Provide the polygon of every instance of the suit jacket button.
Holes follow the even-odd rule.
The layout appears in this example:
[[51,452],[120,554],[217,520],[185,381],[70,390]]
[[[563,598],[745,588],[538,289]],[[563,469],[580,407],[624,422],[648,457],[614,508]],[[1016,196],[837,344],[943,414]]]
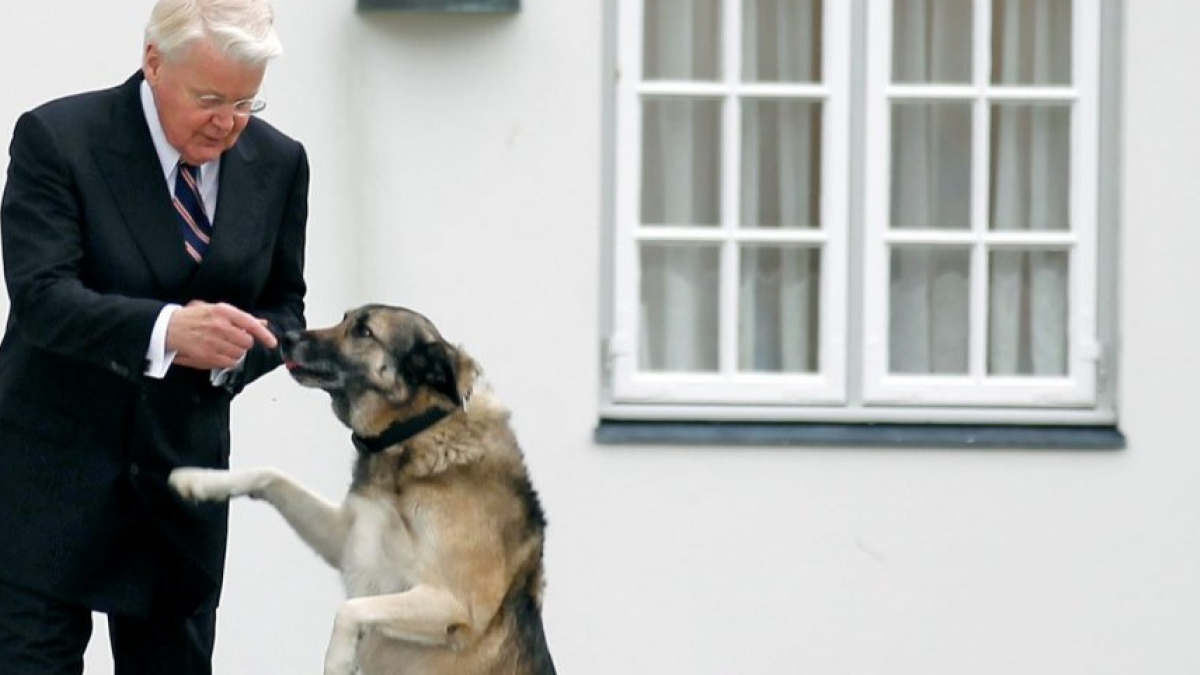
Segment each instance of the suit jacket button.
[[129,476],[137,476],[140,472],[140,467],[136,462],[132,462],[129,467]]

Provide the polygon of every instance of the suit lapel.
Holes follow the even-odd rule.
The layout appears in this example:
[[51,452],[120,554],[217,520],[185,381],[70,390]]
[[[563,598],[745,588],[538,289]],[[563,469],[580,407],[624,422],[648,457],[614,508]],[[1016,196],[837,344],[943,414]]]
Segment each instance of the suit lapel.
[[181,233],[162,172],[141,107],[139,89],[142,78],[139,72],[122,86],[118,106],[114,109],[112,130],[107,143],[96,150],[97,161],[138,249],[166,292],[174,296],[195,272],[195,263],[186,255]]
[[264,233],[263,212],[263,196],[269,173],[272,167],[270,162],[261,161],[248,133],[243,133],[236,145],[222,156],[217,205],[211,241],[191,286],[191,292],[194,297],[205,297],[206,291],[243,267],[251,255],[259,252]]

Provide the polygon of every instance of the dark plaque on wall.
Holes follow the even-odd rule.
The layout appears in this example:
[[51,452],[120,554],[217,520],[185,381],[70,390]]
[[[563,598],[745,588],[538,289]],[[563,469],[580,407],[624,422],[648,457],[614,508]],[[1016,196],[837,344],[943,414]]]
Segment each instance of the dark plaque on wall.
[[520,0],[357,0],[357,9],[362,10],[409,10],[439,12],[487,13],[514,12],[520,9]]

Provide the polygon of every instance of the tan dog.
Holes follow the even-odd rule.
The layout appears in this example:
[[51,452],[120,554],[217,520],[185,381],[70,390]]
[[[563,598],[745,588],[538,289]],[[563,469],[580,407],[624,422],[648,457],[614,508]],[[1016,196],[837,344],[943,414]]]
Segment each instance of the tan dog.
[[337,615],[325,663],[325,675],[413,675],[549,675],[555,672],[545,639],[541,617],[544,516],[508,420],[508,411],[478,382],[478,365],[463,351],[445,342],[429,319],[403,308],[369,305],[351,311],[334,327],[287,335],[281,345],[291,375],[302,385],[328,391],[337,417],[351,429],[358,454],[350,491],[341,506],[329,503],[273,469],[226,471],[188,468],[174,470],[169,482],[182,496],[195,500],[220,500],[246,495],[270,502],[306,543],[341,573],[349,598]]

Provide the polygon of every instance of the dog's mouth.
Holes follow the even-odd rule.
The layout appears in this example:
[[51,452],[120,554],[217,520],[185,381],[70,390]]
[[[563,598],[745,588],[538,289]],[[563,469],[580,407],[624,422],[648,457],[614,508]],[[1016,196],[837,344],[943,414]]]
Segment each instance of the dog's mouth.
[[324,364],[301,363],[292,359],[285,359],[284,364],[290,375],[301,385],[325,389],[337,388],[341,383],[341,377],[338,371]]

